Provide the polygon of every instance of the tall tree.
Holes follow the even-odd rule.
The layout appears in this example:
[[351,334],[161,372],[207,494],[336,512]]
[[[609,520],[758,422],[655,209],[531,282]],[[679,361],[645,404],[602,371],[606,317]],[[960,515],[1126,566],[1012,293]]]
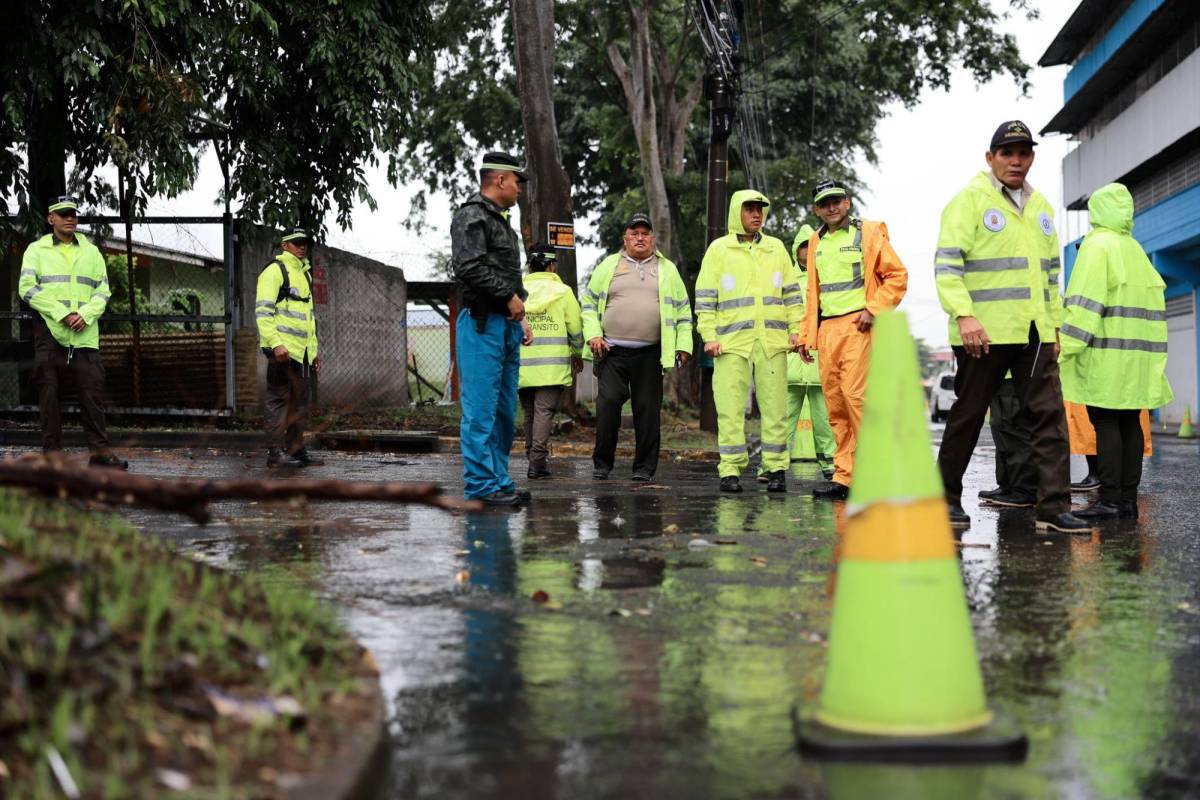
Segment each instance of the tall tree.
[[36,220],[44,207],[44,195],[31,203],[30,188],[43,195],[63,185],[64,151],[74,166],[69,186],[87,202],[112,204],[111,190],[97,172],[112,162],[138,175],[135,209],[143,209],[149,196],[172,196],[193,185],[205,140],[216,140],[231,177],[231,192],[243,215],[276,227],[301,223],[321,230],[326,213],[334,208],[343,227],[356,200],[373,205],[362,165],[398,148],[414,110],[409,100],[416,72],[433,57],[423,43],[429,20],[423,5],[374,0],[338,4],[317,0],[156,0],[74,3],[63,0],[27,0],[5,4],[6,47],[0,50],[0,147],[0,210],[9,211],[11,198]]
[[[571,184],[563,166],[553,99],[553,79],[555,50],[554,0],[511,0],[511,15],[515,46],[516,73],[525,143],[525,153],[530,175],[529,190],[521,199],[522,234],[527,247],[545,240],[548,222],[573,222]],[[561,279],[573,288],[577,288],[574,250],[564,250],[559,253],[557,271]]]

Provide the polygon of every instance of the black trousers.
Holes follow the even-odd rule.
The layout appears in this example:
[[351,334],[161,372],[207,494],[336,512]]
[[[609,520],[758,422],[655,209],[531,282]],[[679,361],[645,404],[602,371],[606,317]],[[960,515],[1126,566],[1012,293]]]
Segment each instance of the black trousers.
[[69,349],[60,345],[39,315],[34,322],[34,373],[39,392],[40,422],[44,452],[62,450],[62,419],[60,386],[69,376],[73,377],[78,392],[81,421],[89,449],[93,451],[107,451],[109,440],[106,433],[104,384],[105,372],[98,349]]
[[1032,442],[1033,438],[1032,427],[1023,409],[1012,379],[1005,379],[990,404],[990,424],[992,436],[996,447],[996,477],[998,488],[1031,497],[1037,496],[1037,475],[1033,462]]
[[312,390],[311,379],[311,366],[306,362],[302,364],[290,358],[285,365],[278,363],[272,355],[268,356],[266,412],[264,418],[264,430],[267,448],[282,448],[292,454],[303,448],[303,439],[307,421]]
[[978,358],[970,357],[962,346],[954,346],[958,369],[955,381],[957,399],[950,412],[938,457],[947,503],[961,506],[962,479],[976,445],[988,407],[1009,371],[1013,374],[1014,388],[1031,425],[1033,461],[1038,479],[1037,510],[1040,516],[1070,511],[1068,435],[1057,360],[1053,357],[1052,344],[1040,342],[1035,326],[1031,324],[1028,344],[991,344],[989,352]]
[[1087,409],[1088,417],[1096,431],[1097,451],[1097,476],[1101,483],[1100,502],[1116,505],[1121,502],[1137,502],[1137,490],[1141,480],[1144,446],[1144,438],[1140,420],[1140,410],[1106,409],[1088,405]]
[[596,404],[596,439],[593,455],[593,468],[609,471],[613,468],[621,421],[621,410],[626,400],[631,400],[635,435],[635,454],[632,471],[652,476],[657,468],[660,446],[660,427],[663,390],[663,371],[661,363],[661,346],[654,345],[640,348],[611,347],[598,366],[599,389]]

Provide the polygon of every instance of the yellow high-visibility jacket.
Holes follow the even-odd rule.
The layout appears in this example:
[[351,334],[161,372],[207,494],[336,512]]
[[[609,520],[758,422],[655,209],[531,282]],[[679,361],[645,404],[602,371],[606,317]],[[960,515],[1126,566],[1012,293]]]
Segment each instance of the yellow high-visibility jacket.
[[957,318],[968,316],[977,318],[993,344],[1027,343],[1030,323],[1036,324],[1040,341],[1053,342],[1062,318],[1062,301],[1058,284],[1060,266],[1059,245],[1051,206],[1040,192],[1034,191],[1021,213],[994,187],[989,172],[980,172],[943,210],[934,268],[937,291],[942,307],[949,315],[949,337],[952,345],[962,345]]
[[777,238],[760,234],[755,241],[739,241],[738,234],[746,235],[741,220],[741,207],[748,202],[764,202],[764,223],[769,199],[755,190],[742,190],[734,193],[730,203],[728,226],[730,233],[713,241],[706,251],[696,283],[696,305],[697,329],[704,343],[719,342],[723,351],[749,358],[755,342],[760,342],[768,356],[790,350],[789,334],[799,334],[804,305],[801,287],[786,246]]
[[[255,314],[261,349],[271,350],[280,345],[286,346],[292,361],[313,363],[318,356],[318,344],[312,294],[312,282],[309,262],[283,251],[261,271],[257,284]],[[281,297],[284,281],[281,263],[288,273],[288,295]]]
[[[103,254],[83,235],[76,232],[74,244],[61,243],[50,233],[29,244],[24,254],[18,285],[18,296],[42,316],[56,341],[64,347],[99,349],[99,334],[97,322],[104,312],[111,295]],[[88,325],[77,333],[62,321],[72,312],[79,314]]]
[[[656,251],[659,266],[658,291],[660,323],[661,364],[664,370],[674,368],[677,351],[691,353],[693,333],[691,309],[686,289],[675,264],[660,252]],[[622,253],[616,253],[607,257],[596,266],[581,292],[581,310],[584,342],[603,336],[602,320],[607,303],[608,292]],[[591,348],[584,348],[583,355],[584,360],[592,360]]]
[[522,347],[518,387],[570,386],[573,378],[571,367],[572,356],[580,356],[583,345],[582,327],[579,304],[569,287],[564,284],[557,274],[543,271],[531,273],[525,277],[523,282],[528,295],[525,301],[525,317],[533,333],[533,343]]
[[1099,188],[1088,201],[1089,219],[1093,227],[1081,244],[1067,289],[1064,321],[1061,327],[1061,381],[1064,398],[1070,402],[1110,409],[1154,409],[1170,403],[1174,396],[1165,373],[1168,333],[1165,311],[1165,284],[1132,234],[1134,201],[1126,186],[1115,183]]

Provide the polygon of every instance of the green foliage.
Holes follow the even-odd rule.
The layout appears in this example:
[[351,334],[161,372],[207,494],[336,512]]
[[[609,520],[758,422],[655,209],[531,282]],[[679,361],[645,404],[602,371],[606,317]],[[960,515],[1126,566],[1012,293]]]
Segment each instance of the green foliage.
[[[740,90],[748,117],[758,120],[762,152],[752,150],[745,127],[736,127],[731,144],[731,188],[746,186],[748,170],[763,177],[773,202],[771,230],[787,239],[807,215],[810,186],[818,176],[833,175],[862,186],[850,165],[860,156],[873,163],[876,155],[875,128],[890,103],[914,104],[925,88],[947,88],[953,67],[963,63],[980,83],[1003,73],[1025,88],[1027,70],[1012,36],[996,33],[1008,13],[1030,11],[1026,0],[942,2],[935,0],[748,0],[743,17]],[[400,179],[420,179],[429,188],[461,197],[473,188],[475,155],[486,147],[520,150],[521,126],[510,56],[512,45],[507,3],[495,1],[474,4],[440,3],[432,9],[437,47],[444,49],[436,67],[419,70],[414,94],[421,109],[400,156],[391,163]],[[628,57],[630,16],[624,3],[579,0],[556,4],[556,112],[565,169],[571,177],[576,214],[600,214],[599,240],[607,249],[619,246],[621,218],[645,207],[640,162],[623,93],[605,54],[610,43]],[[703,101],[687,123],[682,172],[664,170],[678,222],[677,231],[686,262],[697,264],[704,248],[705,176],[708,153],[708,109]],[[660,0],[649,14],[654,51],[665,63],[679,66],[674,97],[705,72],[703,52],[684,0]],[[425,210],[423,196],[414,203],[415,221]],[[759,163],[746,164],[744,151]]]
[[339,225],[347,226],[352,205],[361,200],[373,207],[363,166],[379,153],[396,151],[415,107],[409,101],[414,75],[430,59],[424,41],[428,16],[422,4],[372,0],[337,3],[315,0],[139,0],[62,4],[48,0],[6,4],[8,42],[0,53],[0,73],[6,76],[0,95],[0,212],[9,210],[3,198],[17,197],[22,211],[27,211],[25,147],[48,112],[70,131],[68,149],[75,162],[71,188],[90,204],[113,199],[112,190],[94,173],[109,162],[130,167],[139,177],[135,208],[144,210],[148,197],[175,195],[194,184],[202,146],[211,141],[230,171],[232,199],[247,217],[278,227],[297,224],[322,231],[325,212],[336,208]]
[[0,757],[10,772],[1,786],[14,797],[61,797],[46,769],[45,747],[52,743],[61,753],[85,796],[159,797],[153,768],[187,766],[199,796],[235,796],[228,788],[236,780],[240,796],[274,796],[271,785],[260,785],[259,767],[282,758],[311,760],[319,753],[303,754],[312,739],[295,736],[285,716],[249,725],[207,713],[206,687],[216,687],[231,696],[257,698],[288,693],[304,707],[306,736],[323,741],[323,754],[345,720],[332,709],[348,697],[365,697],[360,648],[343,632],[330,606],[264,572],[234,577],[172,554],[165,545],[145,538],[117,516],[80,511],[66,502],[0,489],[0,566],[6,578],[0,610]]

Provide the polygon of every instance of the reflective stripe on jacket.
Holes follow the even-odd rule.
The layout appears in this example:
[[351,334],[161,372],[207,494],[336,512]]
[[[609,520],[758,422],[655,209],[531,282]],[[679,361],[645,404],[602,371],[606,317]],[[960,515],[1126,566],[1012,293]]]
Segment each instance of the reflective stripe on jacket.
[[[675,265],[660,252],[656,251],[659,267],[658,289],[661,343],[661,363],[664,369],[673,369],[677,350],[691,354],[693,337],[692,314],[686,289]],[[609,287],[621,258],[621,252],[605,257],[593,271],[580,293],[580,300],[584,343],[603,336],[602,321],[607,301]],[[591,348],[583,348],[584,360],[592,360]]]
[[733,353],[749,359],[755,342],[761,342],[768,357],[790,350],[789,335],[799,333],[803,310],[802,290],[786,246],[777,238],[760,234],[755,241],[739,241],[738,234],[746,235],[740,219],[743,204],[755,202],[763,203],[763,222],[767,217],[767,197],[756,191],[742,190],[734,193],[730,202],[728,225],[730,233],[713,241],[706,251],[696,283],[696,305],[697,329],[703,342],[719,342],[724,353]]
[[524,277],[524,287],[529,294],[525,302],[525,318],[532,330],[534,342],[521,348],[521,362],[518,388],[549,386],[570,386],[572,381],[571,358],[581,354],[583,340],[580,307],[574,295],[554,272],[535,272]]
[[822,317],[840,316],[866,308],[862,255],[862,225],[860,220],[851,219],[845,229],[823,235],[819,240],[815,260],[820,286],[819,300]]
[[283,283],[283,275],[278,263],[272,262],[263,269],[257,281],[255,315],[261,348],[271,350],[280,345],[286,347],[292,360],[302,363],[306,360],[311,364],[316,360],[318,353],[317,333],[309,276],[310,265],[308,260],[301,260],[289,253],[283,251],[276,258],[287,270],[290,297],[279,300],[279,293]]
[[1133,198],[1122,184],[1109,184],[1097,190],[1088,201],[1089,219],[1094,228],[1084,238],[1066,291],[1065,318],[1061,327],[1061,382],[1065,400],[1108,409],[1158,408],[1172,401],[1173,393],[1165,375],[1168,334],[1164,298],[1165,284],[1131,233],[1133,225]]
[[[866,309],[876,316],[883,311],[897,306],[906,294],[908,272],[889,242],[887,228],[884,223],[851,218],[850,225],[861,226],[862,276]],[[809,241],[807,295],[804,306],[803,341],[810,350],[817,348],[817,336],[820,314],[821,280],[815,263],[817,246],[828,229],[823,225]]]
[[1052,341],[1062,318],[1062,303],[1058,283],[1060,264],[1058,239],[1054,224],[1052,208],[1040,192],[1034,191],[1021,212],[993,185],[989,172],[980,172],[943,210],[934,268],[937,291],[943,309],[949,314],[949,337],[952,345],[962,345],[957,319],[968,315],[977,318],[993,344],[1027,343],[1030,323],[1036,323],[1040,341]]
[[[76,244],[60,244],[53,234],[47,234],[29,245],[24,254],[18,284],[18,296],[42,316],[56,341],[65,347],[99,349],[99,334],[97,322],[104,312],[111,295],[104,256],[83,234],[75,233]],[[62,321],[72,312],[78,313],[87,324],[82,331],[73,331]]]

